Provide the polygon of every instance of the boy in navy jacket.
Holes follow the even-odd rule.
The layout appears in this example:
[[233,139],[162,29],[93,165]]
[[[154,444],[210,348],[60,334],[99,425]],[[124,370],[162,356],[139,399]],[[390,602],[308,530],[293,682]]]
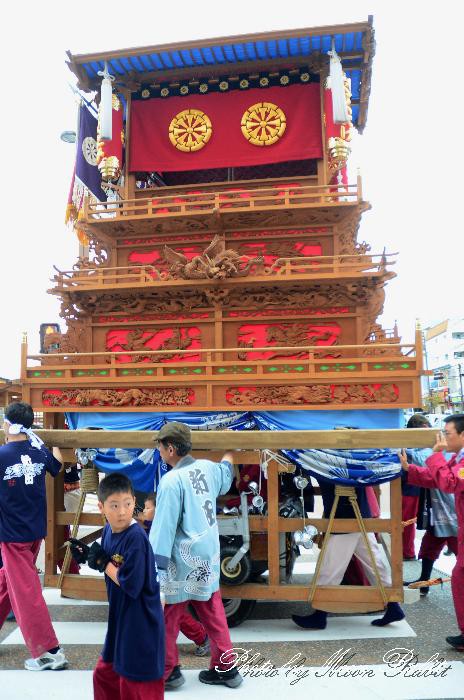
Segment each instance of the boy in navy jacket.
[[104,573],[109,603],[108,629],[103,649],[93,674],[94,700],[161,700],[164,696],[164,621],[155,559],[146,534],[133,518],[135,503],[134,491],[130,481],[125,475],[113,473],[102,479],[98,489],[98,505],[107,522],[103,532],[101,545],[96,542],[90,547],[75,539],[71,539],[71,551],[78,564],[87,562],[90,567]]

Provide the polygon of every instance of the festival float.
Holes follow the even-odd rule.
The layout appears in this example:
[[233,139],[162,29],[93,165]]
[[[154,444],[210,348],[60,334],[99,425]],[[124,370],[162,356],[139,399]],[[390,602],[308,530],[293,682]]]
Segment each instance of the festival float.
[[[284,443],[291,431],[328,431],[325,447],[346,446],[336,429],[394,429],[403,427],[403,409],[419,405],[422,346],[419,331],[414,345],[402,343],[397,328],[384,329],[378,321],[396,255],[384,250],[374,251],[357,237],[362,216],[371,206],[363,197],[361,177],[350,173],[351,136],[366,126],[374,48],[373,22],[280,31],[67,57],[81,97],[75,169],[67,211],[79,239],[79,256],[72,270],[56,270],[50,292],[59,298],[65,330],[50,323],[44,330],[40,355],[29,355],[25,340],[22,351],[22,397],[45,415],[46,428],[99,428],[106,432],[91,460],[102,470],[124,469],[139,491],[152,491],[161,466],[153,442],[114,446],[108,430],[154,431],[168,420],[185,421],[196,431],[251,431],[278,431],[285,449],[245,451],[237,478],[238,491],[221,505],[222,578],[235,622],[250,613],[248,601],[262,599],[308,600],[308,587],[289,583],[296,541],[305,544],[311,523],[323,531],[327,521],[308,518],[306,504],[315,490],[307,474],[322,475],[346,486],[357,485],[351,469],[367,469],[365,483],[376,484],[399,475],[399,463],[378,449],[344,453],[344,470],[335,471],[325,450],[301,449],[301,442]],[[48,539],[46,582],[62,586],[63,596],[104,597],[102,581],[56,572],[64,524],[74,524],[73,514],[64,513],[59,485],[50,486],[52,532]],[[313,590],[318,609],[375,611],[383,606],[376,588],[324,587]],[[391,519],[365,521],[370,531],[395,532],[392,554],[393,583],[387,599],[402,600],[399,487],[393,480]],[[80,524],[97,524],[98,516],[82,513]],[[357,529],[357,521],[340,521],[342,528]],[[221,446],[231,447],[226,434],[221,433]],[[264,582],[258,577],[268,568],[270,576]],[[246,541],[245,554],[236,554]]]

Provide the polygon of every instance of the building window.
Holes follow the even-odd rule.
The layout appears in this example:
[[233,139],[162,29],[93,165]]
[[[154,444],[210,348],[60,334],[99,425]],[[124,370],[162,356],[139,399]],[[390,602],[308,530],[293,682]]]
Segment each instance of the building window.
[[454,358],[456,359],[460,358],[464,358],[464,351],[456,351],[458,352],[454,352]]
[[464,332],[453,332],[452,335],[452,339],[464,339]]

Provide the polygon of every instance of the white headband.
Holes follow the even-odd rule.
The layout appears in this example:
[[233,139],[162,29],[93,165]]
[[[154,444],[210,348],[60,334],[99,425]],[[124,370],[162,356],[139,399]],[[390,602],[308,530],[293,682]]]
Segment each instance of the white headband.
[[31,428],[27,428],[21,424],[17,423],[12,423],[7,419],[5,417],[4,421],[9,424],[8,433],[12,435],[18,435],[19,433],[23,433],[27,435],[28,440],[30,441],[32,446],[39,449],[44,443],[39,436],[35,434]]

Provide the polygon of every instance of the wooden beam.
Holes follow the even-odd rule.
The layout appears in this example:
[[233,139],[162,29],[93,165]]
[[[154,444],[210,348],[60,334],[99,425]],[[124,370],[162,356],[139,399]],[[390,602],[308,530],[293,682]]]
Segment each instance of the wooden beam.
[[[308,601],[309,585],[305,586],[294,584],[284,584],[272,586],[264,583],[251,583],[238,586],[221,586],[221,594],[223,598],[237,598],[276,601]],[[351,603],[377,603],[379,607],[373,609],[380,609],[384,607],[377,587],[360,586],[317,586],[315,601],[329,601],[335,603],[340,603],[346,607]],[[386,588],[387,600],[399,602],[403,600],[403,587],[399,588]]]
[[[318,607],[332,606],[330,610],[349,611],[358,611],[379,610],[384,607],[377,589],[370,587],[342,586],[336,587],[326,586],[317,588],[315,601],[319,602]],[[309,589],[307,586],[293,584],[273,585],[251,583],[238,586],[221,586],[221,594],[223,598],[237,598],[274,601],[307,601]],[[105,583],[103,577],[67,574],[64,578],[62,593],[63,597],[91,600],[103,601],[107,600]],[[386,588],[387,599],[392,602],[401,602],[403,598],[403,588]],[[59,576],[46,576],[45,585],[53,587],[57,587]]]
[[[238,431],[192,431],[192,442],[194,449],[232,450],[281,449],[342,449],[422,447],[431,447],[435,442],[437,431],[433,429],[399,429],[395,430],[328,430]],[[158,431],[122,431],[54,430],[37,430],[36,432],[48,445],[74,449],[78,447],[125,448],[144,448],[153,447],[157,439]],[[0,433],[0,443],[4,442],[3,429]],[[240,452],[235,460],[241,462]]]

